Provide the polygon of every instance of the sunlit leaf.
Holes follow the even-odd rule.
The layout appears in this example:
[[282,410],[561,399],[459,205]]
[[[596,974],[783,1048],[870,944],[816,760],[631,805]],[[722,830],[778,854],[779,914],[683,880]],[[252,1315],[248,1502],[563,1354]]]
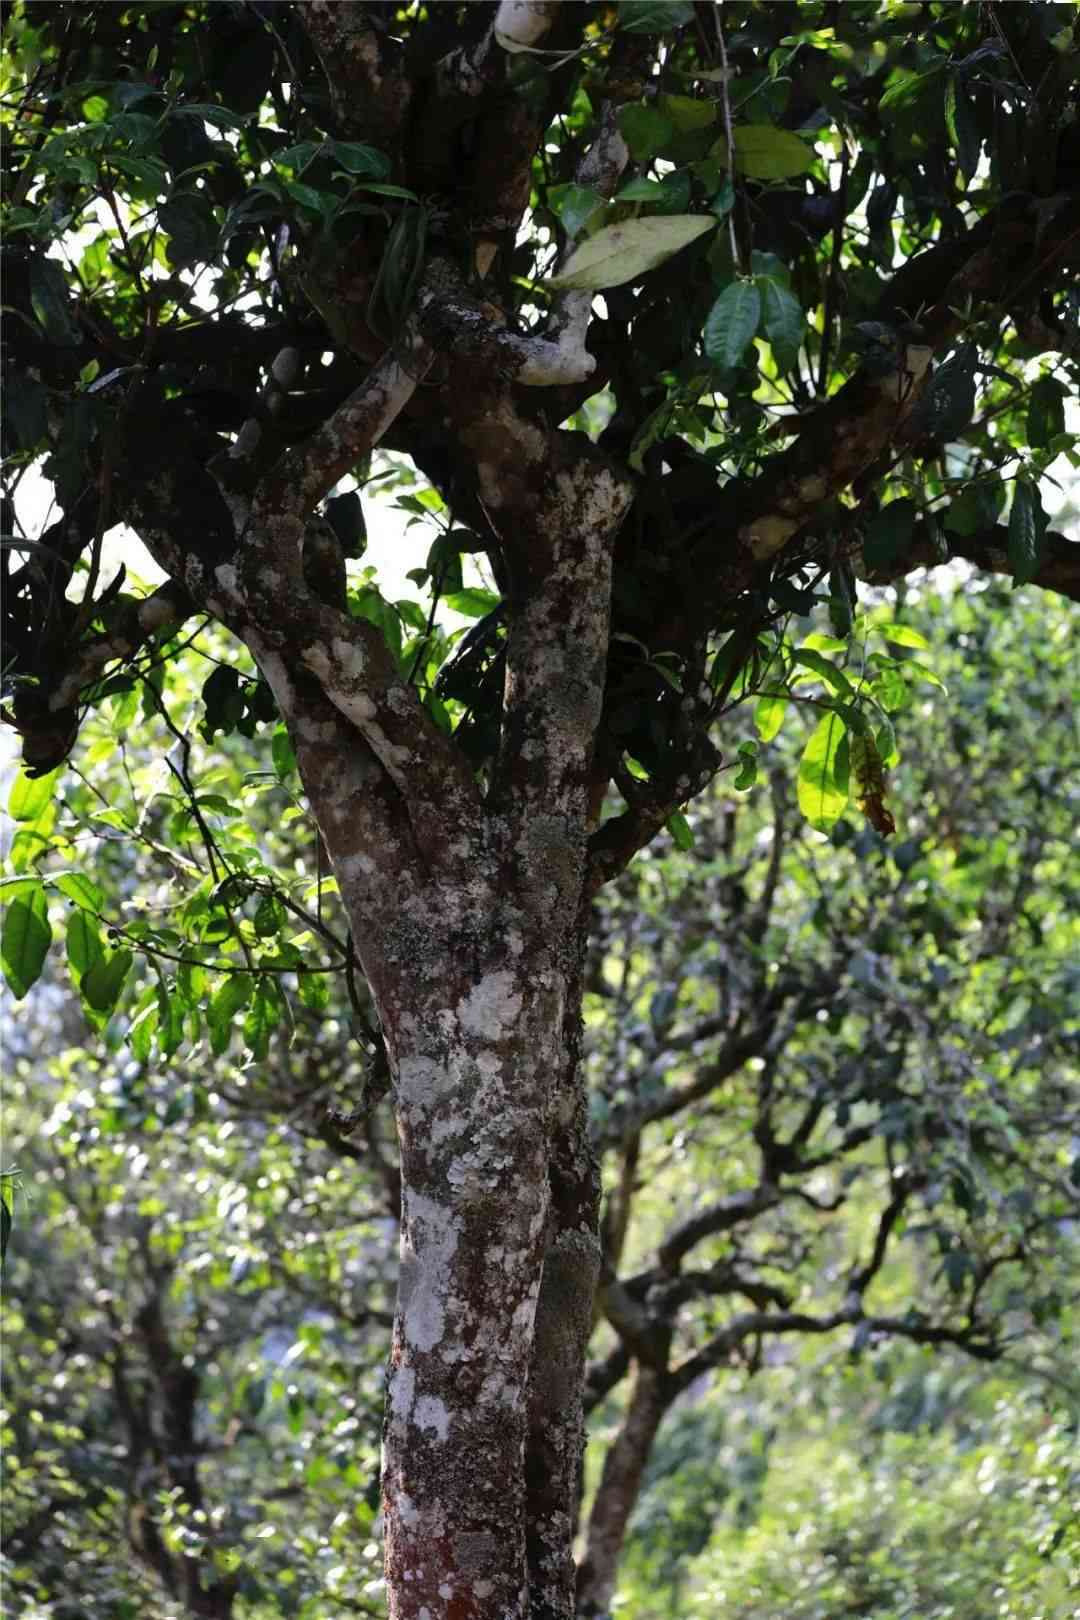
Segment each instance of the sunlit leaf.
[[799,806],[807,820],[815,829],[827,832],[844,812],[849,800],[849,769],[846,724],[839,714],[831,711],[824,714],[807,743],[801,758],[798,772],[797,791]]
[[44,886],[39,881],[29,893],[20,894],[6,910],[0,939],[0,962],[6,982],[17,1000],[23,997],[40,976],[51,939],[51,935]]
[[563,271],[548,284],[562,290],[597,290],[634,280],[661,264],[715,227],[716,219],[695,215],[669,215],[629,220],[605,227],[575,249]]

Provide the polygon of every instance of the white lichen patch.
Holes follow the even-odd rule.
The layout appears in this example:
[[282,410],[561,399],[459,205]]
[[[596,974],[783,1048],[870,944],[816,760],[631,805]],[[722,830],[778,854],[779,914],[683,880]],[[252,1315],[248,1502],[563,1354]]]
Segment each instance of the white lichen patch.
[[403,1365],[394,1369],[391,1375],[389,1387],[389,1409],[391,1422],[404,1424],[412,1413],[415,1399],[415,1371],[411,1366]]
[[457,1011],[461,1027],[468,1035],[489,1040],[499,1040],[513,1028],[521,1013],[522,999],[515,989],[516,977],[507,970],[498,970],[485,975],[458,1004]]
[[338,636],[331,641],[331,653],[347,675],[358,677],[363,674],[367,662],[363,647],[359,643]]
[[[445,1330],[446,1290],[451,1264],[458,1246],[459,1226],[450,1210],[422,1193],[406,1190],[400,1245],[400,1278],[399,1287],[405,1340],[419,1351],[430,1351],[441,1341]],[[422,1261],[413,1240],[414,1234],[422,1240]]]
[[403,1056],[400,1062],[398,1080],[399,1091],[402,1099],[410,1105],[426,1111],[435,1107],[443,1100],[453,1094],[456,1088],[454,1078],[446,1065],[424,1056]]
[[445,1441],[449,1432],[450,1415],[445,1403],[437,1396],[421,1396],[416,1402],[413,1411],[413,1422],[422,1430],[434,1430],[438,1440]]

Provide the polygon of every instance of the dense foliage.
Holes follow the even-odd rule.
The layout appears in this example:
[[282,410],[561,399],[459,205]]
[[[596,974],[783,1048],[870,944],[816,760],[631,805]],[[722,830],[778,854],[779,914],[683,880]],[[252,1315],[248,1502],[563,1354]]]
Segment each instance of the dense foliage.
[[[1065,1620],[1076,1532],[1070,1477],[1078,1178],[1069,1143],[1077,1057],[1077,875],[1071,853],[1070,621],[1036,596],[912,600],[898,609],[910,636],[932,639],[949,696],[913,697],[929,747],[904,761],[901,842],[843,820],[828,843],[801,827],[791,788],[801,746],[796,732],[771,750],[769,780],[739,794],[728,784],[692,813],[693,850],[663,844],[597,908],[586,1007],[594,1137],[605,1163],[609,1314],[666,1368],[659,1422],[633,1491],[620,1592],[628,1616],[797,1614],[882,1613],[985,1615],[990,1569],[1001,1588],[989,1613],[1022,1620],[1035,1603]],[[368,1037],[330,974],[317,1009],[293,997],[295,1027],[253,1065],[241,1034],[182,1041],[167,1068],[137,1030],[162,1018],[160,984],[177,970],[164,952],[143,998],[89,1046],[85,1016],[58,987],[38,988],[9,1086],[8,1156],[23,1172],[6,1332],[8,1583],[29,1616],[169,1616],[200,1611],[175,1571],[185,1551],[195,1591],[241,1570],[231,1613],[316,1616],[329,1600],[379,1608],[377,1485],[381,1390],[396,1263],[397,1158],[385,1103],[359,1121],[347,1117]],[[180,912],[205,881],[209,856],[178,784],[153,777],[154,711],[117,732],[106,713],[88,722],[82,763],[51,836],[97,846],[104,921],[124,931],[143,906]],[[202,808],[224,862],[257,843],[292,896],[303,896],[316,838],[305,813],[282,814],[248,744],[195,741],[191,767],[219,801]],[[586,1524],[605,1500],[600,1477],[629,1414],[626,1353],[603,1322],[594,1335]],[[887,1222],[862,1321],[842,1317],[853,1277],[869,1260]],[[976,756],[972,740],[990,699],[994,725]],[[967,1372],[935,1336],[976,1351]],[[194,692],[203,660],[187,655]]]
[[[465,4],[145,0],[106,5],[14,0],[4,27],[3,715],[19,739],[0,958],[8,991],[25,1007],[17,1133],[0,1191],[6,1241],[19,1177],[39,1203],[19,1216],[12,1360],[13,1582],[44,1613],[244,1615],[378,1609],[384,1589],[393,1620],[592,1620],[608,1612],[627,1547],[626,1603],[658,1613],[654,1584],[702,1611],[735,1604],[702,1490],[709,1450],[670,1437],[724,1432],[713,1401],[759,1372],[815,1382],[829,1356],[909,1369],[905,1356],[1030,1357],[1059,1377],[1074,1237],[1077,952],[1067,597],[1080,601],[1080,548],[1067,534],[1080,354],[1080,25],[1072,5],[627,0]],[[844,1467],[784,1602],[881,1606],[875,1514],[851,1508]],[[774,1460],[799,1447],[779,1399],[734,1461],[733,1528],[787,1535],[768,1488]],[[405,589],[388,585],[375,537],[383,495],[425,536]],[[671,1444],[689,1519],[658,1552],[648,1527]],[[749,1541],[740,1551],[758,1608],[779,1602],[781,1553]],[[1048,1607],[1070,1519],[1044,1512]],[[939,1601],[900,1561],[896,1605]],[[382,1364],[392,1323],[380,1498],[376,1477]],[[578,1502],[582,1413],[599,1437]]]

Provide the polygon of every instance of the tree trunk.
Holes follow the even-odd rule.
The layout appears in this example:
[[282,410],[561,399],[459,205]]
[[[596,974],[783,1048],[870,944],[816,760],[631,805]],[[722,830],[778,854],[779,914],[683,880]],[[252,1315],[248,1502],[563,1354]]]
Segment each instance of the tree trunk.
[[602,1476],[588,1524],[586,1553],[578,1577],[578,1613],[582,1620],[593,1620],[608,1613],[614,1591],[617,1569],[629,1520],[640,1491],[643,1474],[663,1415],[671,1401],[665,1389],[663,1372],[648,1365],[639,1363],[627,1413],[605,1460]]
[[541,928],[531,894],[538,877],[500,858],[497,818],[460,832],[460,875],[417,884],[400,865],[396,885],[366,857],[375,818],[401,821],[401,807],[350,731],[316,693],[306,693],[303,717],[297,719],[299,690],[269,658],[266,663],[287,706],[305,783],[334,863],[364,969],[378,1004],[394,1085],[402,1176],[401,1267],[384,1428],[383,1502],[390,1611],[395,1620],[570,1620],[574,1613],[573,1512],[580,1467],[585,1353],[599,1261],[597,1172],[587,1139],[585,1097],[578,1065],[583,939],[580,906],[548,908]]
[[465,948],[448,940],[421,954],[435,994],[412,998],[407,1011],[384,1013],[395,1082],[402,1171],[401,1270],[385,1420],[383,1494],[391,1611],[396,1620],[563,1620],[573,1614],[572,1503],[580,1457],[582,1375],[598,1259],[595,1176],[584,1138],[584,1109],[576,1105],[574,1056],[566,1040],[569,977],[545,942],[527,941],[511,926]]

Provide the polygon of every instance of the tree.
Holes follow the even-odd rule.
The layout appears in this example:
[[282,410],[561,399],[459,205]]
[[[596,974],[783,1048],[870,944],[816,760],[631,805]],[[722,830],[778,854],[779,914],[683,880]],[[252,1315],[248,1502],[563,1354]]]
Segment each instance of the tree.
[[[586,1388],[590,1424],[578,1612],[604,1607],[618,1567],[618,1604],[637,1620],[685,1612],[709,1566],[759,1565],[780,1606],[821,1594],[838,1543],[854,1594],[873,1586],[882,1543],[908,1546],[923,1609],[935,1588],[922,1513],[907,1493],[889,1508],[889,1471],[934,1470],[943,1496],[979,1495],[974,1462],[1066,1430],[1051,1394],[1069,1379],[1079,1162],[1070,1167],[1080,918],[1071,859],[1069,613],[1049,598],[993,587],[978,600],[916,596],[899,607],[907,637],[931,641],[950,702],[920,706],[921,746],[896,783],[902,841],[841,821],[827,843],[800,823],[792,801],[799,737],[785,728],[770,753],[769,782],[739,794],[725,780],[691,809],[692,850],[663,841],[596,901],[587,974],[585,1052],[591,1122],[606,1189],[604,1268]],[[38,981],[9,1059],[5,1143],[29,1196],[9,1265],[5,1334],[6,1588],[29,1620],[165,1620],[204,1612],[262,1620],[380,1609],[376,1570],[380,1375],[391,1323],[399,1193],[387,1104],[348,1120],[364,1042],[342,1040],[351,1015],[341,974],[325,974],[326,1006],[292,995],[294,1027],[252,1064],[244,1032],[218,1009],[162,1063],[177,1023],[162,995],[177,956],[159,926],[141,944],[156,965],[129,1016],[89,1040],[71,986]],[[198,897],[210,860],[182,785],[152,786],[156,714],[118,727],[107,703],[90,718],[51,840],[72,838],[105,887],[99,913],[128,932],[131,896],[176,920]],[[297,872],[312,830],[259,775],[260,739],[193,747],[204,817],[219,865],[233,871],[254,846],[294,908],[314,885]],[[779,1556],[790,1480],[819,1472],[825,1434],[835,1446],[835,1481],[797,1578]],[[1046,1496],[1036,1566],[1051,1588],[1069,1569],[1068,1491]],[[194,705],[206,660],[192,648],[172,668],[169,685]],[[985,1554],[972,1550],[972,1576],[948,1582],[947,1601],[985,1603]],[[1027,1493],[986,1531],[1016,1573],[1015,1513]],[[988,1417],[1000,1397],[1031,1409],[1008,1442]],[[70,912],[68,955],[83,949],[85,912]],[[990,692],[993,725],[971,749]],[[852,1529],[871,1489],[874,1514]]]
[[[203,687],[209,734],[276,724],[275,768],[297,763],[374,1007],[393,1090],[401,1162],[401,1270],[385,1428],[383,1488],[387,1574],[394,1616],[569,1616],[586,1345],[601,1262],[596,1180],[578,1055],[589,902],[665,826],[686,840],[685,807],[721,767],[725,715],[755,694],[768,737],[792,700],[821,716],[800,761],[800,805],[820,831],[835,826],[853,797],[880,834],[892,829],[885,769],[899,758],[891,719],[905,682],[902,634],[867,655],[857,580],[881,584],[954,557],[1078,598],[1077,549],[1049,528],[1038,486],[1056,455],[1071,453],[1063,400],[1077,373],[1077,305],[1064,277],[1076,262],[1075,16],[1071,8],[854,5],[517,4],[397,8],[386,4],[42,6],[27,0],[8,16],[7,278],[11,481],[45,452],[61,515],[31,538],[19,526],[10,483],[4,506],[8,711],[23,740],[17,883],[5,926],[5,972],[17,995],[35,980],[49,939],[46,861],[65,761],[86,711],[140,689],[159,709],[175,769],[188,772],[184,719],[169,710],[169,667],[185,639],[213,620],[237,647]],[[243,1028],[257,1057],[287,1010],[281,975],[307,980],[255,860],[214,878],[182,921],[188,937],[148,1038],[167,1056],[186,1018],[242,1005],[223,940],[253,989]],[[389,603],[348,564],[363,548],[362,503],[341,480],[370,481],[376,446],[411,457],[446,522],[416,582],[431,604]],[[82,916],[74,960],[83,1002],[105,1020],[134,967],[128,947],[94,932],[95,891],[73,872],[62,889]],[[139,535],[166,578],[147,596],[107,572],[105,536],[119,523]],[[435,618],[441,600],[487,611],[453,653]],[[836,634],[797,648],[789,624],[822,600]],[[494,590],[465,585],[461,559],[483,556]]]

